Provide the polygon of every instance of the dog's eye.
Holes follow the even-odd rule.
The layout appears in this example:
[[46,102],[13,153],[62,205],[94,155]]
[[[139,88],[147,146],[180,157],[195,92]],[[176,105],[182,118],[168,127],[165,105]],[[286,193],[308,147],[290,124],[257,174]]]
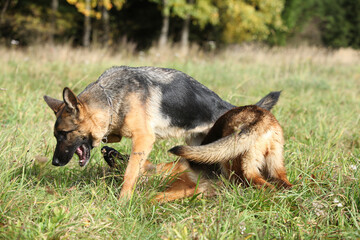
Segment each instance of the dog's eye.
[[76,130],[74,129],[75,130],[63,131],[58,131],[58,134],[65,135],[74,131]]
[[66,135],[69,133],[74,131],[75,130],[72,130],[68,131],[58,131],[55,133],[55,137],[59,140],[57,141],[62,141],[66,139]]
[[55,138],[56,137],[58,141],[62,141],[66,139],[66,136],[67,132],[63,131],[59,131],[55,134]]

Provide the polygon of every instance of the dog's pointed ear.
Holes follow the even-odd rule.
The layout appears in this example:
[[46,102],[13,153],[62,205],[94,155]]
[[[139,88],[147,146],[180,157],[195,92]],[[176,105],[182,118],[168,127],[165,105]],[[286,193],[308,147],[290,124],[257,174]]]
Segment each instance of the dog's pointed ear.
[[77,97],[69,88],[65,87],[63,91],[63,96],[64,102],[70,111],[71,110],[77,110],[78,108],[79,101]]
[[44,97],[43,97],[48,106],[53,110],[56,115],[57,113],[60,109],[63,104],[63,101],[55,99],[51,97],[45,95]]

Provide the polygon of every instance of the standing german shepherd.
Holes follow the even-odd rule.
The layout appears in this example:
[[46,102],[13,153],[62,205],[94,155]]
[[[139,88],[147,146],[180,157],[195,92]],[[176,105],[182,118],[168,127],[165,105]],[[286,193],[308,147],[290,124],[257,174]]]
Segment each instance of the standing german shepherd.
[[[218,179],[220,174],[229,179],[246,184],[251,183],[260,188],[265,187],[273,189],[273,185],[264,179],[270,180],[283,187],[289,188],[293,185],[288,181],[284,165],[283,150],[283,146],[284,142],[282,129],[275,117],[270,112],[271,108],[277,103],[280,92],[273,92],[266,96],[255,105],[246,106],[233,108],[219,118],[204,139],[201,146],[178,146],[168,150],[173,154],[183,157],[177,162],[154,165],[150,162],[146,160],[145,167],[147,171],[154,170],[165,177],[169,176],[175,179],[170,185],[166,191],[157,195],[155,200],[162,201],[169,201],[202,193],[208,195],[212,195],[213,193],[211,180]],[[116,150],[105,147],[102,150],[105,159],[112,167],[114,161],[109,155],[117,153],[117,157],[121,156]]]
[[68,88],[63,89],[63,102],[44,95],[44,100],[55,113],[57,117],[54,128],[54,133],[57,143],[52,162],[56,166],[62,166],[67,164],[76,152],[78,156],[80,166],[84,166],[89,162],[91,148],[98,146],[104,138],[107,142],[119,142],[122,137],[128,137],[132,139],[132,149],[129,161],[124,177],[124,181],[120,196],[130,198],[139,175],[143,173],[145,162],[157,138],[180,137],[185,137],[188,144],[199,145],[215,121],[225,112],[235,106],[223,100],[213,92],[186,74],[177,70],[152,67],[132,67],[122,66],[110,68],[101,75],[97,81],[90,84],[77,96]]

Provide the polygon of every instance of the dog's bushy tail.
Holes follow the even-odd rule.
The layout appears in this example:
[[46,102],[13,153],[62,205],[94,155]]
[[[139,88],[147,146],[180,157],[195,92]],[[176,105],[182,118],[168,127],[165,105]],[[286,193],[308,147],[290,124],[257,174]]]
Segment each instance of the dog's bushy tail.
[[[248,150],[255,142],[258,136],[255,131],[242,131],[240,130],[228,136],[208,144],[199,146],[176,146],[168,151],[173,154],[187,159],[193,161],[200,163],[204,163],[209,164],[226,162],[242,154]],[[258,102],[254,104],[269,111],[270,111],[277,102],[282,91],[277,92],[272,92],[265,96]],[[241,129],[242,125],[237,127]]]
[[280,97],[281,91],[277,91],[275,92],[271,92],[255,104],[257,106],[265,109],[269,111],[273,108],[278,101],[279,97]]
[[249,135],[241,132],[237,132],[225,137],[211,143],[205,145],[195,146],[176,146],[168,151],[173,154],[187,159],[193,161],[200,163],[204,163],[209,164],[226,162],[238,156],[248,150],[254,143],[254,134]]

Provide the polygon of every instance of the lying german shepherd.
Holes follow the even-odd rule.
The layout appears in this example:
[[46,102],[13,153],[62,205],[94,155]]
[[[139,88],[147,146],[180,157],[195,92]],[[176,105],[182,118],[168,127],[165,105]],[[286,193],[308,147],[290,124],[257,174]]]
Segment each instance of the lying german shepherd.
[[130,198],[138,176],[144,172],[144,165],[156,139],[172,137],[185,137],[188,145],[199,145],[215,121],[225,112],[235,106],[223,100],[213,92],[186,74],[177,70],[152,67],[132,67],[122,66],[110,68],[101,75],[97,81],[90,84],[77,96],[68,88],[63,89],[63,102],[44,95],[44,100],[57,116],[54,128],[54,132],[57,142],[52,162],[56,166],[62,166],[67,164],[76,152],[78,156],[80,166],[85,166],[89,161],[91,148],[98,146],[102,139],[109,143],[120,141],[122,137],[128,137],[132,139],[132,149],[128,165],[125,172],[124,181],[120,196]]
[[[246,185],[250,183],[260,188],[264,187],[273,189],[275,187],[266,180],[274,181],[276,184],[286,188],[292,187],[292,184],[288,181],[284,165],[283,150],[284,141],[282,129],[275,117],[270,112],[271,108],[277,103],[280,92],[273,92],[266,96],[255,105],[244,106],[231,109],[219,118],[204,139],[201,146],[178,146],[168,150],[174,154],[182,157],[178,162],[161,164],[155,165],[148,161],[145,164],[145,169],[149,172],[155,172],[165,177],[171,177],[175,179],[166,190],[156,196],[156,201],[169,201],[202,193],[206,195],[213,195],[212,181],[219,179],[220,174],[231,180],[242,183]],[[110,166],[114,166],[115,158],[125,159],[115,150],[107,147],[103,147],[102,152],[106,161]]]

